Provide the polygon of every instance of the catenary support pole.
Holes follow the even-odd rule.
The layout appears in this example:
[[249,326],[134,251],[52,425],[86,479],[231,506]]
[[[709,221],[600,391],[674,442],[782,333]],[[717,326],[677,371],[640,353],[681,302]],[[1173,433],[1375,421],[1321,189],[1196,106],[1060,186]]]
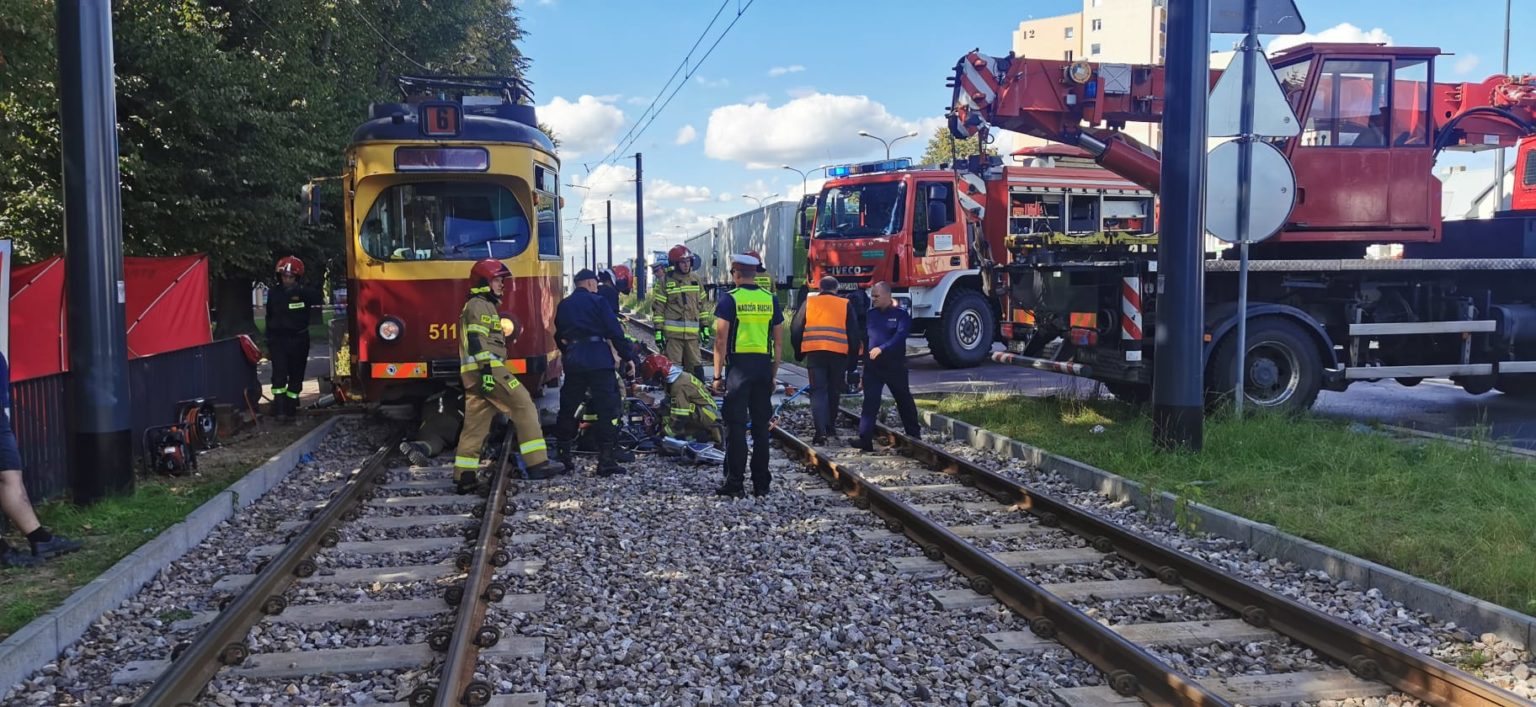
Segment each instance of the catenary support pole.
[[1169,0],[1165,113],[1162,174],[1162,219],[1158,258],[1159,297],[1157,301],[1153,390],[1154,440],[1160,448],[1199,451],[1203,445],[1203,243],[1204,237],[1203,196],[1208,88],[1209,7],[1207,0]]
[[643,174],[642,153],[635,153],[636,209],[636,256],[637,266],[634,273],[636,281],[636,302],[645,302],[647,270],[644,239],[643,204]]
[[612,207],[612,200],[605,200],[606,214],[606,239],[607,263],[609,268],[612,268],[614,263],[613,248]]
[[70,368],[67,412],[70,434],[69,472],[75,500],[83,504],[131,489],[134,483],[130,429],[130,390],[128,385],[120,201],[110,0],[78,0],[57,3],[59,78],[64,205],[67,323]]

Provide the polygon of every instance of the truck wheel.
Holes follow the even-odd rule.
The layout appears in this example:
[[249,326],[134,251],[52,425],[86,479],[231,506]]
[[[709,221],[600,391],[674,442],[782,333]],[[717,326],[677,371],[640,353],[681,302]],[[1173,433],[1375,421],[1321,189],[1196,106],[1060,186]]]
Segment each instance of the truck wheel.
[[[1287,413],[1303,412],[1311,407],[1321,388],[1323,364],[1312,338],[1295,322],[1273,317],[1264,317],[1249,321],[1245,376],[1246,406],[1262,410]],[[1236,383],[1237,344],[1235,330],[1224,337],[1213,353],[1208,374],[1208,394],[1217,402],[1231,402]]]
[[1150,402],[1151,396],[1151,387],[1143,384],[1124,382],[1112,382],[1104,381],[1105,388],[1117,399],[1132,406],[1138,406]]
[[988,359],[995,338],[996,324],[994,314],[986,299],[978,292],[966,291],[956,295],[948,304],[940,321],[928,326],[927,337],[934,358],[942,365],[948,368],[967,368],[976,366]]
[[1518,398],[1536,398],[1536,374],[1522,374],[1512,375],[1506,374],[1500,376],[1496,388],[1503,394]]

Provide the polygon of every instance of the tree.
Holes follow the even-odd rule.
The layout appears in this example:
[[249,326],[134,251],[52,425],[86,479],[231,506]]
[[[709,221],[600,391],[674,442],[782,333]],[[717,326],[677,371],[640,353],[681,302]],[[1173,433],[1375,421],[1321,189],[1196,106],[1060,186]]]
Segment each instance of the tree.
[[[128,255],[209,254],[220,336],[255,330],[248,301],[251,285],[269,276],[276,257],[298,254],[318,276],[344,251],[339,217],[325,230],[299,225],[298,189],[311,178],[342,173],[344,148],[372,102],[399,100],[394,78],[403,74],[493,74],[522,77],[529,63],[516,46],[524,36],[511,0],[469,0],[432,4],[402,0],[120,0],[112,3],[124,247]],[[0,234],[15,240],[19,258],[35,260],[62,252],[62,209],[54,3],[41,0],[0,0],[0,195]]]
[[560,146],[561,142],[553,128],[542,122],[541,121],[538,125],[539,130],[545,134],[551,141],[557,150]]
[[[930,138],[921,160],[921,164],[946,164],[953,161],[950,144],[951,137],[947,126],[939,126]],[[978,138],[974,136],[967,139],[954,141],[954,155],[960,158],[965,158],[978,154]],[[988,146],[985,154],[996,157],[999,153],[995,148]]]

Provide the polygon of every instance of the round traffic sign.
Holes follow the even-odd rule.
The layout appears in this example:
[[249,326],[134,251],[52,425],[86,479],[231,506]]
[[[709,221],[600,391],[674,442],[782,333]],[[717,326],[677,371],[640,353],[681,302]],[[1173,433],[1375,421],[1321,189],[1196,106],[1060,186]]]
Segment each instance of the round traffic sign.
[[[1251,195],[1248,205],[1250,215],[1248,237],[1250,243],[1261,241],[1275,234],[1285,223],[1293,208],[1296,188],[1295,177],[1288,160],[1274,145],[1266,142],[1256,142],[1252,144]],[[1238,168],[1240,145],[1236,139],[1218,145],[1208,153],[1205,198],[1205,222],[1207,231],[1220,240],[1238,243],[1238,197],[1239,193]]]

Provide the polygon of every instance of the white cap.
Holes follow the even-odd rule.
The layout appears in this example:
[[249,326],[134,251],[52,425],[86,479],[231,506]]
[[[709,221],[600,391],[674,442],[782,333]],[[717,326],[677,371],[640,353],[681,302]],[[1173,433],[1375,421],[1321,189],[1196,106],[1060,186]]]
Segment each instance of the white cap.
[[732,263],[737,264],[751,266],[755,268],[762,268],[762,263],[758,258],[748,254],[732,254]]

